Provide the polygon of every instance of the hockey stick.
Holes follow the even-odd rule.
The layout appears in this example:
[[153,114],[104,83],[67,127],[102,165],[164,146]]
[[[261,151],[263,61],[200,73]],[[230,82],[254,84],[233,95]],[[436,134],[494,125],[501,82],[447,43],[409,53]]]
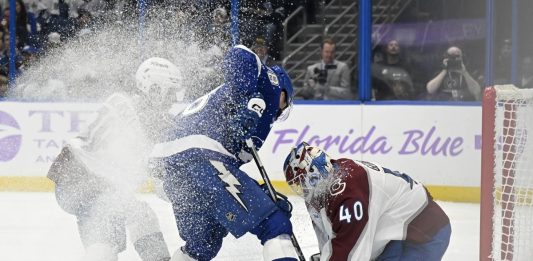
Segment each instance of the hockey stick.
[[[276,202],[277,200],[276,192],[274,188],[271,183],[271,182],[261,161],[256,150],[252,140],[251,141],[251,138],[246,140],[246,142],[247,146],[251,149],[252,155],[261,175],[268,189],[270,195],[273,201]],[[291,241],[294,247],[295,248],[300,261],[305,261],[305,258],[303,253],[300,247],[294,234],[291,234],[290,237],[291,237]]]

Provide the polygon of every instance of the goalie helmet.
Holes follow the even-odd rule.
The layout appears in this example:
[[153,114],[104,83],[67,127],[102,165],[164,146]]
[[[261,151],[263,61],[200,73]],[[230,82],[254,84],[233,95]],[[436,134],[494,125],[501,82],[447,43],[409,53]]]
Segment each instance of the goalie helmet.
[[138,68],[135,76],[137,89],[138,89],[149,98],[152,103],[160,104],[169,100],[176,100],[170,95],[176,95],[177,100],[182,100],[183,98],[184,91],[181,85],[182,79],[181,72],[178,67],[171,62],[165,59],[157,57],[153,57],[144,61]]
[[320,148],[311,146],[305,142],[303,142],[291,150],[284,163],[284,173],[287,182],[294,192],[301,196],[307,197],[313,188],[315,188],[320,181],[326,179],[333,170],[333,166],[331,162],[331,158],[322,150]]

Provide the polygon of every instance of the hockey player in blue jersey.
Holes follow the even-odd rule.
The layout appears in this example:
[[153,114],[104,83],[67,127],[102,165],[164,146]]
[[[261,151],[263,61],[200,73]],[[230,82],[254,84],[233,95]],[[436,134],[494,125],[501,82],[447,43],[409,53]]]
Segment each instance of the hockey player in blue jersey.
[[264,260],[297,261],[297,255],[290,239],[292,228],[287,201],[281,200],[276,205],[255,180],[239,169],[242,164],[250,161],[252,157],[244,142],[251,137],[257,149],[261,147],[275,121],[286,116],[292,103],[293,94],[291,80],[285,71],[279,67],[267,68],[251,50],[241,45],[230,49],[224,58],[223,71],[225,83],[192,103],[175,119],[175,128],[168,137],[168,141],[155,146],[152,156],[161,160],[165,166],[166,174],[164,186],[166,193],[172,204],[180,236],[187,243],[175,252],[171,261],[186,260],[211,260],[216,256],[221,247],[223,239],[229,232],[237,238],[249,232],[257,236],[263,245]]

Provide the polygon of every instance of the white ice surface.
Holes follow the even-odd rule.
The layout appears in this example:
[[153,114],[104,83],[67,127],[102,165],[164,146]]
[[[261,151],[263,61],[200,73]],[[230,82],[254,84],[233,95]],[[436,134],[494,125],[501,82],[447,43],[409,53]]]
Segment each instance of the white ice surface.
[[[0,261],[74,261],[79,260],[84,251],[78,236],[75,218],[60,209],[55,200],[53,193],[22,193],[0,192]],[[479,204],[473,204],[442,202],[438,202],[444,209],[450,217],[452,226],[452,236],[449,248],[443,260],[453,261],[460,260],[479,260]],[[254,260],[262,260],[262,249],[258,240],[252,235],[247,234],[241,238],[236,239],[230,235],[225,240],[222,248],[215,260],[247,261]],[[318,252],[317,242],[307,214],[300,198],[291,196],[290,200],[296,205],[293,215],[294,232],[307,259],[312,254]],[[139,197],[147,201],[154,209],[159,217],[161,227],[171,252],[175,250],[184,243],[179,237],[170,205],[151,194],[144,194]],[[136,261],[140,260],[129,241],[126,251],[120,254],[119,261]]]

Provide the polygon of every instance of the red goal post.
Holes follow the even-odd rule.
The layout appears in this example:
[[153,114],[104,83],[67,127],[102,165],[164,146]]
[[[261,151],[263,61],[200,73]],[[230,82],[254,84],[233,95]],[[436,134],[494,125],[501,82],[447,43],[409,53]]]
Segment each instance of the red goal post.
[[483,96],[482,119],[482,148],[480,226],[480,260],[533,260],[533,89],[520,89],[510,85],[503,85],[486,88]]

